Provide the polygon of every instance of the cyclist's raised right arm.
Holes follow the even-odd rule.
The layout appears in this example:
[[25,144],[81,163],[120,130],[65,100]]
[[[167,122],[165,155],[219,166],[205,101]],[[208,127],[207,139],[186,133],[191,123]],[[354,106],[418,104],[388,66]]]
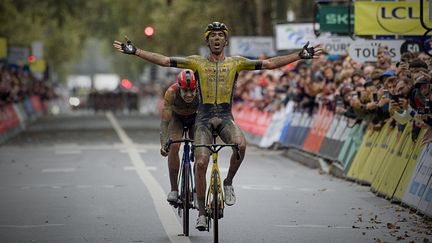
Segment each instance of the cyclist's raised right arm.
[[141,49],[137,49],[135,53],[135,55],[145,60],[150,62],[161,66],[168,67],[170,66],[170,58],[161,54],[156,53],[147,51]]
[[116,40],[114,41],[113,45],[118,51],[123,53],[137,56],[151,63],[166,67],[192,68],[191,63],[187,58],[169,57],[161,54],[143,50],[138,48],[133,45],[131,41],[126,38],[126,44]]

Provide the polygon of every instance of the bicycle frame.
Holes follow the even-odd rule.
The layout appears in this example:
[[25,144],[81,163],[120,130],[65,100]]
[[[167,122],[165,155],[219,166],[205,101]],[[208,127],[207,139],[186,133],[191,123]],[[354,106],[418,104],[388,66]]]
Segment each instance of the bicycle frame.
[[[184,141],[183,150],[182,162],[181,162],[178,179],[178,184],[180,188],[180,195],[183,195],[185,187],[183,186],[185,183],[185,179],[184,177],[185,173],[189,173],[187,174],[192,175],[192,170],[190,156],[191,146],[188,141]],[[193,190],[194,185],[193,176],[192,176],[191,175],[190,179],[191,184],[190,185]]]
[[183,235],[188,237],[189,233],[189,209],[193,209],[193,194],[194,183],[190,156],[192,140],[188,138],[188,131],[187,127],[184,127],[183,132],[183,139],[174,141],[170,139],[165,146],[167,152],[170,145],[174,143],[183,143],[183,155],[178,177],[178,184],[180,188],[179,199],[178,203],[172,206],[178,208],[178,213],[183,219]]
[[[210,182],[207,192],[207,196],[206,205],[210,212],[213,208],[212,201],[213,200],[212,195],[214,195],[214,184],[216,183],[217,187],[217,193],[220,197],[220,212],[218,213],[223,213],[224,205],[224,196],[222,186],[222,181],[221,179],[219,167],[217,162],[218,158],[218,151],[214,151],[216,152],[212,153],[212,158],[213,162],[211,171]],[[215,182],[215,177],[217,181]]]
[[223,217],[224,203],[224,195],[222,185],[222,181],[220,176],[220,172],[217,161],[218,161],[218,152],[224,147],[233,147],[236,152],[237,159],[240,159],[240,155],[239,148],[237,144],[216,144],[217,134],[213,133],[213,144],[197,144],[193,145],[192,154],[194,153],[194,148],[199,147],[204,147],[210,150],[212,154],[212,159],[213,163],[212,166],[209,186],[207,191],[206,200],[206,210],[208,223],[209,227],[207,229],[209,232],[211,219],[213,218],[214,228],[213,230],[214,234],[214,242],[218,242],[218,220]]

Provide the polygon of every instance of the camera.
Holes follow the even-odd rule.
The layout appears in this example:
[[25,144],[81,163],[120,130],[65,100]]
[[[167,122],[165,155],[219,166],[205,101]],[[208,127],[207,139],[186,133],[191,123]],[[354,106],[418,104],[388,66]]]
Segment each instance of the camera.
[[336,95],[335,98],[336,102],[336,106],[341,107],[343,107],[343,101],[340,95]]
[[425,108],[424,110],[425,114],[431,114],[431,100],[427,99],[426,98],[425,104]]
[[373,93],[372,96],[373,102],[377,102],[378,100],[378,98],[377,93]]
[[390,96],[390,95],[388,90],[384,90],[383,93],[383,95],[385,98],[389,98]]

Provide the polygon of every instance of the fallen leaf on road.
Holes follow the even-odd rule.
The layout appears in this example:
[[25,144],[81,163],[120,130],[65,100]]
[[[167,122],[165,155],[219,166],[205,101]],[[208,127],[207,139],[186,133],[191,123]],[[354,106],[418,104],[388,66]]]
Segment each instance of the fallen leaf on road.
[[387,228],[390,229],[394,229],[395,227],[396,226],[390,223],[387,223]]
[[398,241],[405,239],[406,238],[402,236],[398,236],[397,238],[397,242]]

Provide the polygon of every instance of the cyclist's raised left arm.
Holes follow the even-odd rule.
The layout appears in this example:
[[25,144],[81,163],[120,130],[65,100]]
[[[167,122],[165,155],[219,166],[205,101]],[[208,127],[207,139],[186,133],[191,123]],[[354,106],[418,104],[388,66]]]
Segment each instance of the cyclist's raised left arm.
[[262,62],[262,69],[273,69],[281,67],[293,62],[297,61],[301,59],[296,52],[292,54],[282,56],[278,56],[264,60]]
[[282,56],[278,56],[264,60],[262,62],[262,69],[273,69],[285,66],[286,65],[299,60],[302,59],[307,59],[318,58],[323,52],[323,50],[319,44],[314,46],[315,47],[308,47],[309,42],[307,44],[303,46],[302,50],[298,53],[294,53],[287,55]]

